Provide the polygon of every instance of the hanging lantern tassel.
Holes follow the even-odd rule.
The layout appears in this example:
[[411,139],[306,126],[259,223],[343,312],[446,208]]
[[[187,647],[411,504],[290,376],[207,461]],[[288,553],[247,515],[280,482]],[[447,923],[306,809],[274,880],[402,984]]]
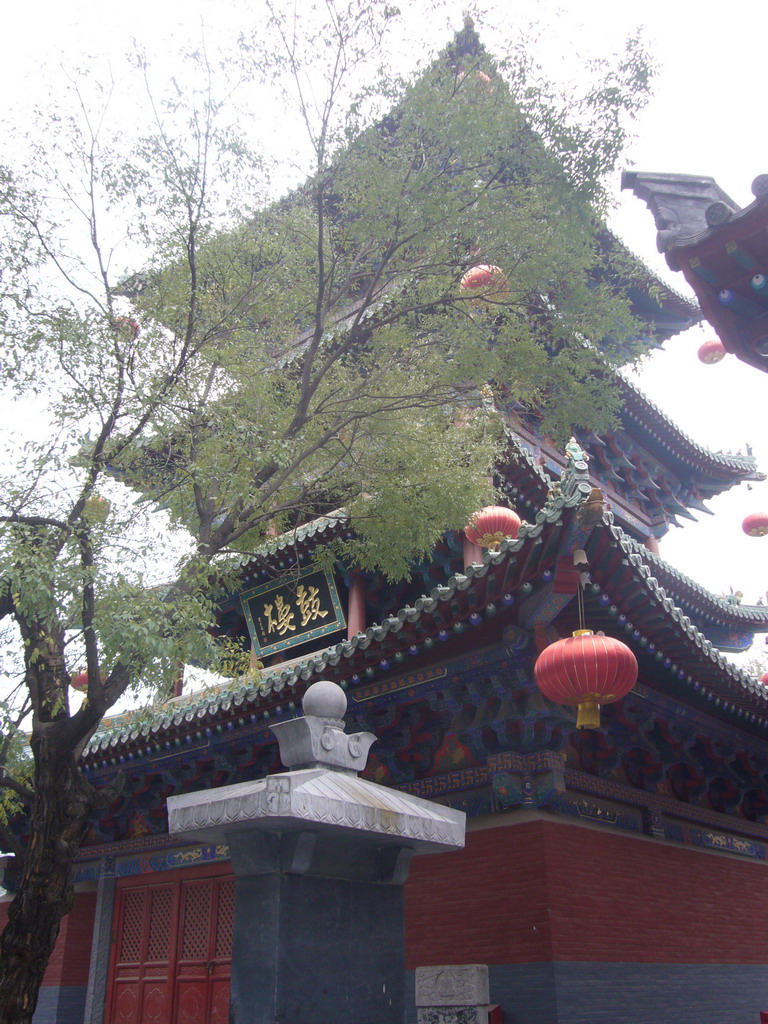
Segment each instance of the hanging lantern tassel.
[[600,705],[617,701],[627,694],[635,684],[638,674],[637,660],[628,646],[613,638],[594,634],[590,629],[575,630],[572,637],[559,640],[545,648],[539,656],[534,667],[534,675],[537,685],[544,696],[557,703],[578,707],[577,728],[600,729]]
[[577,717],[576,726],[580,729],[599,729],[601,724],[600,713],[600,695],[596,693],[585,695],[585,698],[595,698],[593,699],[585,699],[577,705]]

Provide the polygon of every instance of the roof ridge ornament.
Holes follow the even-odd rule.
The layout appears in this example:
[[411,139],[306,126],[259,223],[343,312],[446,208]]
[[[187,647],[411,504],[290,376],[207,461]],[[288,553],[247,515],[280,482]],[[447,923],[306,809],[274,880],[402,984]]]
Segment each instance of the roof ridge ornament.
[[566,464],[560,479],[559,495],[563,505],[571,507],[577,503],[588,498],[592,490],[592,486],[589,480],[589,471],[588,466],[589,456],[573,435],[565,447]]

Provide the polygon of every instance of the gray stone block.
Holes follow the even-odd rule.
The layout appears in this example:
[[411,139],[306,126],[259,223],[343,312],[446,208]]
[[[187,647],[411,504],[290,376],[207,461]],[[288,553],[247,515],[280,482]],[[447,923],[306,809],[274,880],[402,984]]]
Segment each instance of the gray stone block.
[[375,1024],[402,1024],[404,1013],[404,959],[403,896],[402,887],[324,877],[276,873],[237,878],[233,944],[234,956],[231,993],[231,1024]]
[[422,967],[416,969],[416,1007],[460,1007],[485,1006],[490,1003],[489,990],[488,969],[487,965],[471,964]]

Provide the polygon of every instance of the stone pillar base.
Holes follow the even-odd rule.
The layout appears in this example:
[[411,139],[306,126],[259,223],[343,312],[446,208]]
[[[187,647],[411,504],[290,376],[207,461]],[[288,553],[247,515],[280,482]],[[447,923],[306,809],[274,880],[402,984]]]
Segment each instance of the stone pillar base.
[[418,1024],[489,1024],[489,988],[488,969],[486,965],[471,964],[422,967],[416,969],[416,999]]
[[488,1024],[489,1019],[488,1008],[480,1006],[453,1006],[451,1007],[438,1007],[418,1008],[417,1013],[417,1024]]

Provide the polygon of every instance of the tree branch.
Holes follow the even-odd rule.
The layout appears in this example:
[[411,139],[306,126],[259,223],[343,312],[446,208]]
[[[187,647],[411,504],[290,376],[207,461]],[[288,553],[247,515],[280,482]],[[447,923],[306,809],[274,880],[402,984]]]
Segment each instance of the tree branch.
[[8,789],[25,802],[30,803],[34,798],[34,791],[30,788],[20,783],[10,775],[4,766],[0,766],[0,789]]

